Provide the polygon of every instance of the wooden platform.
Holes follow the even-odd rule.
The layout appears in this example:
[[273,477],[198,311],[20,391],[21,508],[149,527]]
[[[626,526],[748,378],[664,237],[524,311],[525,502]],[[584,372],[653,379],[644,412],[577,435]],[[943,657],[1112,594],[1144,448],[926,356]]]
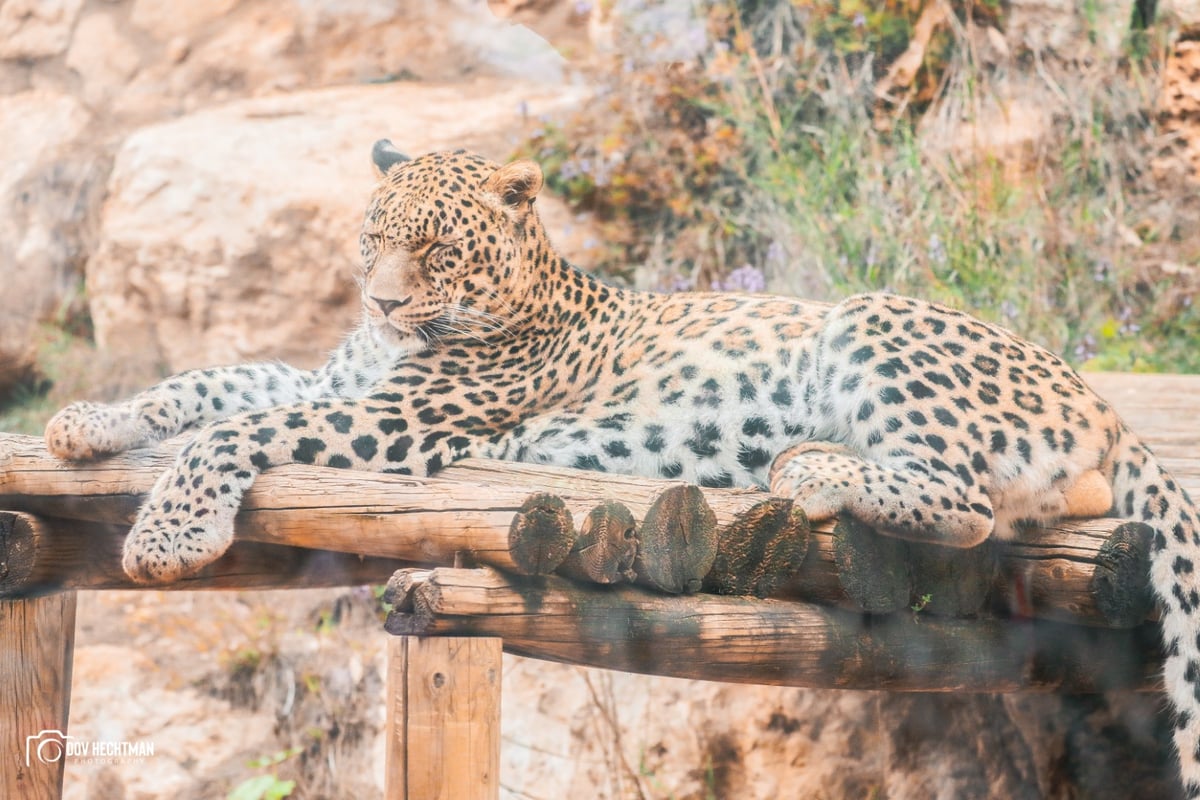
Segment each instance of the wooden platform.
[[[462,797],[495,797],[499,702],[496,647],[537,657],[626,670],[719,680],[806,686],[914,691],[1100,691],[1115,688],[1155,689],[1160,659],[1152,610],[1144,601],[1144,552],[1136,533],[1114,520],[1079,521],[1029,533],[1013,544],[982,550],[945,569],[947,554],[884,544],[870,567],[839,564],[837,548],[857,534],[844,525],[817,527],[803,540],[807,557],[787,582],[769,581],[736,587],[751,592],[770,586],[782,599],[661,594],[633,586],[587,586],[536,572],[553,539],[536,540],[532,568],[513,547],[531,496],[552,493],[577,520],[613,496],[624,502],[640,525],[673,483],[478,462],[454,467],[435,479],[411,479],[296,466],[268,470],[247,497],[230,554],[177,588],[298,587],[386,582],[399,569],[390,590],[398,608],[387,624],[394,633],[441,636],[439,647],[421,647],[402,637],[392,648],[388,798],[451,791]],[[48,459],[38,439],[0,434],[0,553],[0,727],[14,743],[67,727],[76,588],[130,588],[119,568],[120,541],[141,498],[170,457],[169,452],[137,452],[90,465],[68,465]],[[1086,375],[1194,497],[1200,495],[1200,376]],[[766,493],[705,489],[697,495],[712,514],[718,536],[745,535],[748,526],[794,520]],[[12,748],[0,761],[0,797],[58,798],[63,762],[28,762],[23,748]],[[878,609],[852,587],[853,582],[890,590]],[[910,609],[912,596],[923,597],[918,573],[940,587]],[[550,534],[562,534],[562,517],[550,514]],[[462,569],[463,561],[503,570]]]

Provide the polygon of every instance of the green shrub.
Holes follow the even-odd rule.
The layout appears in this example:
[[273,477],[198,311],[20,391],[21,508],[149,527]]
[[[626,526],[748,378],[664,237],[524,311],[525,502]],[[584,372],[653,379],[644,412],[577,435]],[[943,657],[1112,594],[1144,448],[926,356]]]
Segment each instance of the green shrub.
[[[648,287],[746,288],[749,272],[760,272],[772,290],[826,299],[868,289],[887,289],[945,302],[1007,325],[1089,367],[1200,370],[1200,325],[1192,305],[1200,280],[1182,281],[1163,272],[1162,265],[1194,265],[1200,255],[1200,230],[1187,223],[1185,187],[1160,187],[1151,177],[1150,161],[1156,152],[1154,115],[1160,55],[1141,40],[1143,57],[1103,58],[1083,47],[1071,63],[1052,62],[1040,54],[1014,53],[1002,63],[979,56],[985,26],[1004,27],[1003,8],[997,3],[954,4],[954,13],[929,39],[910,83],[890,81],[889,69],[908,48],[926,3],[762,2],[705,4],[709,47],[692,64],[657,65],[643,53],[620,53],[608,83],[591,106],[565,124],[543,126],[523,149],[546,166],[550,185],[604,222],[610,249],[601,269]],[[963,144],[963,123],[988,124],[1022,80],[1052,97],[1043,133],[1011,152]]]

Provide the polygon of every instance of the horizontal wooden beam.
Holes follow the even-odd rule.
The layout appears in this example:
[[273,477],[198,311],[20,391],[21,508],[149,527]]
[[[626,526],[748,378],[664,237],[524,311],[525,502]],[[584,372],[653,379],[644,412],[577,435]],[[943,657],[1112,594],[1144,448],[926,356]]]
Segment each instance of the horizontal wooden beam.
[[[237,540],[342,552],[428,564],[452,565],[464,559],[519,573],[553,570],[568,554],[576,534],[574,525],[617,497],[637,521],[642,545],[653,545],[654,559],[639,566],[650,584],[667,591],[695,590],[707,575],[718,591],[760,591],[782,583],[784,576],[761,569],[742,571],[739,565],[756,549],[718,544],[751,544],[760,536],[788,543],[788,547],[760,550],[773,556],[764,563],[794,573],[808,546],[806,523],[790,514],[791,502],[756,490],[698,489],[676,481],[653,480],[486,460],[464,460],[429,479],[293,465],[273,468],[260,476],[246,496],[236,522]],[[50,457],[39,438],[0,434],[0,506],[44,517],[113,525],[96,535],[109,535],[131,522],[143,495],[170,464],[177,441],[154,450],[137,450],[96,462],[69,464]],[[545,546],[561,534],[558,548]],[[551,510],[554,502],[561,502],[561,514]]]
[[[143,588],[126,577],[121,565],[121,550],[127,526],[38,517],[27,513],[0,511],[0,598],[33,596],[71,589],[122,589]],[[236,542],[225,555],[196,574],[159,588],[172,590],[313,588],[383,583],[399,568],[416,566],[401,560],[254,542]]]
[[811,548],[798,573],[774,593],[773,597],[808,601],[882,614],[917,605],[924,611],[941,616],[969,616],[990,612],[1003,616],[1030,617],[1104,627],[1132,627],[1154,616],[1154,601],[1149,584],[1150,528],[1116,519],[1072,520],[1021,532],[1014,541],[990,541],[968,551],[909,543],[881,536],[848,518],[813,528]]
[[528,579],[487,570],[440,569],[397,572],[384,598],[396,605],[385,626],[394,635],[500,636],[508,652],[561,662],[683,678],[804,687],[904,691],[1048,691],[1095,692],[1116,689],[1157,690],[1161,658],[1157,632],[1152,624],[1128,630],[1090,628],[1043,621],[951,620],[909,611],[882,617],[850,613],[813,604],[709,595],[665,596],[626,586],[592,588],[554,577]]
[[[822,524],[811,532],[788,500],[753,490],[698,489],[674,482],[484,460],[465,460],[428,479],[292,465],[267,470],[249,492],[237,521],[238,541],[359,554],[430,566],[479,563],[524,573],[550,570],[566,556],[568,575],[606,582],[621,580],[646,564],[631,564],[621,542],[596,543],[596,529],[613,535],[629,517],[641,551],[669,551],[647,584],[671,591],[687,590],[702,579],[704,591],[722,594],[774,595],[884,614],[916,604],[929,612],[953,617],[990,611],[1104,626],[1131,626],[1146,618],[1151,605],[1145,583],[1147,554],[1144,539],[1114,519],[1082,520],[1022,533],[1014,543],[989,543],[970,552],[924,547],[874,535],[846,521]],[[171,447],[135,451],[97,462],[68,465],[49,456],[39,438],[0,434],[0,507],[108,525],[90,531],[95,538],[117,538],[133,516],[142,495],[171,460]],[[705,507],[715,521],[716,553],[707,552],[707,535]],[[649,524],[667,500],[676,509],[664,517],[675,524]],[[687,518],[688,505],[670,498],[692,497],[698,512]],[[588,529],[570,554],[577,527]],[[655,546],[650,535],[677,539]],[[683,568],[684,556],[707,555]],[[117,582],[109,571],[101,581]]]

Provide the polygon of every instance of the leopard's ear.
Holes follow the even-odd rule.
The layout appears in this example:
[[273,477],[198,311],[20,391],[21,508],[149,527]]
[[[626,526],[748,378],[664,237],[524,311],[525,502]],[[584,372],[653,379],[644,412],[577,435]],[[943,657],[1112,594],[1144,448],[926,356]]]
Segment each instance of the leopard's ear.
[[372,160],[380,178],[385,176],[391,167],[398,163],[410,161],[411,157],[401,152],[387,139],[380,139],[372,147]]
[[516,160],[500,168],[485,180],[483,185],[484,189],[497,195],[506,207],[516,214],[519,222],[528,214],[537,195],[543,185],[543,173],[538,164],[529,160]]

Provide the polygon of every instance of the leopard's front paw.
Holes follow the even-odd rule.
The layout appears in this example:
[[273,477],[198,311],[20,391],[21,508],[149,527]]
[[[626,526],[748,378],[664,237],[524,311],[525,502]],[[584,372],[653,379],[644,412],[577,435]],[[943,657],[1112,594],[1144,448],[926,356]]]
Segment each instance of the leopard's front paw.
[[768,484],[772,493],[793,499],[804,512],[811,523],[831,519],[849,507],[854,495],[855,487],[863,483],[863,476],[855,469],[863,463],[844,445],[818,441],[799,443],[778,454],[771,465]]
[[232,522],[223,526],[214,516],[201,520],[170,515],[155,505],[143,512],[125,540],[123,560],[124,571],[133,581],[143,584],[168,583],[190,575],[220,557],[228,548],[232,540]]
[[48,423],[45,432],[45,442],[51,454],[61,459],[75,461],[91,460],[127,449],[134,444],[129,441],[131,427],[129,414],[116,407],[88,402],[77,402],[62,408]]
[[803,510],[810,523],[819,522],[834,518],[846,507],[846,489],[840,482],[807,472],[803,467],[792,467],[785,465],[775,471],[770,484],[770,491],[774,494],[793,499],[795,505]]

